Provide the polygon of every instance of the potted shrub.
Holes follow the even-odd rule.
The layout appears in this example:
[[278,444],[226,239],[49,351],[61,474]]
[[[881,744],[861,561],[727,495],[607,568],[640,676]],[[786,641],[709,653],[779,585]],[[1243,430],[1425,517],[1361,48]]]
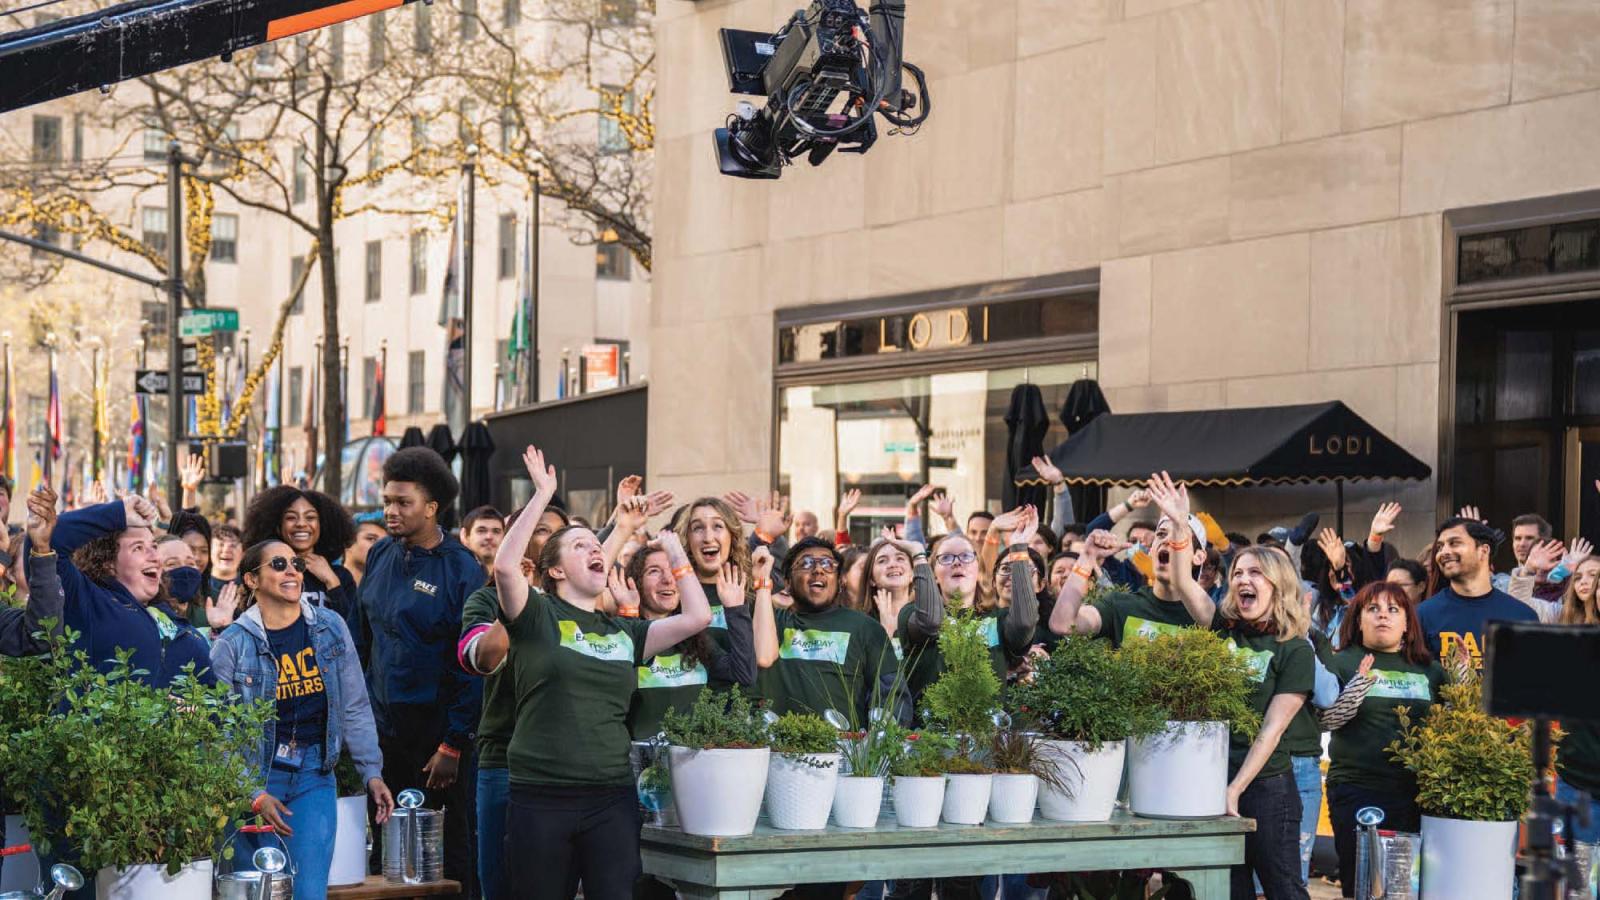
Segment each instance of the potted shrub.
[[663,721],[663,731],[668,742],[671,786],[680,824],[685,833],[708,836],[731,836],[751,834],[758,819],[767,779],[770,750],[768,726],[760,714],[740,692],[703,691],[687,714],[669,710]]
[[342,753],[335,771],[338,798],[336,802],[336,831],[328,884],[332,886],[359,884],[365,880],[368,868],[368,831],[367,794],[353,760],[348,753]]
[[[206,686],[185,676],[160,689],[135,680],[126,651],[106,674],[95,671],[82,652],[68,652],[70,636],[57,641],[47,661],[36,673],[55,700],[42,708],[49,711],[8,736],[4,750],[11,776],[34,786],[17,799],[41,856],[50,853],[61,835],[68,835],[80,870],[96,873],[97,896],[103,900],[207,900],[212,895],[212,855],[234,816],[248,809],[255,786],[246,765],[273,710],[271,703],[236,704],[225,685]],[[15,678],[0,682],[0,693],[15,688]]]
[[843,770],[836,782],[833,805],[833,819],[838,826],[853,828],[868,828],[876,826],[881,810],[886,776],[905,745],[909,733],[882,710],[873,710],[878,714],[867,727],[841,735],[842,761]]
[[946,668],[924,693],[925,719],[952,736],[957,746],[944,768],[948,782],[943,805],[944,820],[953,824],[982,825],[988,810],[994,770],[986,762],[995,729],[1000,683],[993,671],[985,629],[986,621],[967,611],[953,611],[940,630],[939,646]]
[[1042,779],[1039,808],[1043,818],[1064,821],[1103,821],[1111,818],[1120,791],[1128,738],[1151,736],[1165,726],[1165,714],[1142,701],[1143,686],[1136,666],[1107,642],[1087,636],[1067,636],[1048,657],[1035,662],[1032,680],[1013,685],[1006,702],[1015,722],[1040,734],[1038,750],[1055,764],[1054,779]]
[[771,727],[772,755],[765,791],[767,814],[773,827],[788,830],[816,830],[826,827],[839,774],[839,732],[820,716],[790,712],[779,718]]
[[1059,794],[1069,793],[1069,787],[1063,780],[1063,761],[1059,754],[1052,752],[1037,735],[1006,727],[995,734],[990,756],[994,771],[988,812],[990,820],[1005,824],[1017,824],[1031,822],[1042,786]]
[[1142,688],[1140,703],[1162,711],[1166,725],[1153,735],[1132,738],[1129,744],[1130,808],[1136,815],[1161,818],[1210,818],[1225,814],[1230,729],[1253,738],[1261,723],[1250,702],[1254,683],[1250,666],[1218,633],[1189,627],[1176,633],[1131,640],[1120,651],[1135,666]]
[[1472,897],[1476,900],[1508,900],[1513,896],[1515,844],[1518,823],[1527,808],[1534,773],[1530,724],[1514,724],[1484,712],[1481,682],[1469,669],[1462,680],[1441,688],[1442,702],[1432,705],[1420,722],[1411,720],[1404,707],[1396,709],[1402,725],[1402,735],[1387,750],[1417,777],[1422,836],[1421,890],[1424,897]]
[[956,741],[950,736],[931,731],[908,734],[900,750],[890,762],[894,811],[897,822],[901,827],[920,828],[933,827],[938,824],[943,809],[946,786],[945,773],[949,756],[956,751]]

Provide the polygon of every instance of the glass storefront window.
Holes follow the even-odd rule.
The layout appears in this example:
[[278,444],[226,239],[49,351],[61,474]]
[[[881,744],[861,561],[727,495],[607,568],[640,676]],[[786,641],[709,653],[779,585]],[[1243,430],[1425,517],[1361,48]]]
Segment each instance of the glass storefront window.
[[1058,416],[1072,382],[1097,376],[1097,366],[1091,361],[1037,366],[979,369],[837,384],[790,386],[779,389],[779,489],[790,495],[794,509],[815,511],[826,534],[830,530],[840,494],[855,487],[864,495],[848,526],[854,542],[867,544],[884,526],[902,520],[905,501],[922,483],[940,484],[951,493],[959,520],[978,507],[997,509],[1002,497],[1008,432],[1005,416],[1015,387],[1026,382],[1039,386],[1051,425],[1042,445],[1048,451],[1067,436]]

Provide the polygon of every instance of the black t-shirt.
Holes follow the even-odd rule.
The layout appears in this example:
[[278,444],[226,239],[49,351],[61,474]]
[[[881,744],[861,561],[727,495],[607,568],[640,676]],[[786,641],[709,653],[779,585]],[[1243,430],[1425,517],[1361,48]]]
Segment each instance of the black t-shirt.
[[285,628],[265,630],[275,660],[278,676],[276,696],[277,716],[276,734],[279,743],[294,743],[302,746],[322,743],[327,717],[327,701],[324,681],[304,616]]

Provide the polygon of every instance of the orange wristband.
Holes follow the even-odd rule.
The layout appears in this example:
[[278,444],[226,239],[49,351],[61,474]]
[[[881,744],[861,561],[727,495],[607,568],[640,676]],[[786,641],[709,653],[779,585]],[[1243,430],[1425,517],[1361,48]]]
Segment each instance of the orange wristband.
[[1009,563],[1030,563],[1032,558],[1025,552],[1015,552],[1007,555],[1006,560]]
[[262,793],[251,803],[251,811],[258,814],[265,800],[269,795],[266,793]]
[[1074,567],[1072,570],[1071,574],[1079,576],[1087,581],[1092,579],[1094,573],[1092,569],[1086,569]]
[[770,589],[772,585],[771,581],[767,579],[756,579],[752,582],[751,589],[757,592]]
[[768,544],[774,543],[776,539],[776,536],[769,535],[759,530],[753,532],[755,537],[763,543]]
[[447,757],[458,760],[461,758],[461,752],[452,747],[447,744],[442,743],[437,747],[437,752]]
[[1179,542],[1174,541],[1168,543],[1168,549],[1174,551],[1180,551],[1190,549],[1190,542],[1186,540]]
[[630,618],[640,618],[639,608],[635,606],[622,606],[619,604],[617,613],[619,617]]
[[693,574],[692,564],[687,563],[670,570],[675,581],[689,576]]
[[1375,543],[1381,545],[1384,541],[1384,537],[1382,534],[1374,533],[1369,533],[1368,543]]
[[1001,542],[999,537],[994,534],[986,535],[985,543],[989,545],[999,545]]

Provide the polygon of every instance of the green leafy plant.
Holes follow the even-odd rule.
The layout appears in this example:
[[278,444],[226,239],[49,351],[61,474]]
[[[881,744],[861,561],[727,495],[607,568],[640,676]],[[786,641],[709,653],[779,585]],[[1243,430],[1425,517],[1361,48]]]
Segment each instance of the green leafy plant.
[[1174,633],[1133,639],[1125,643],[1120,653],[1134,666],[1143,687],[1139,702],[1161,711],[1166,720],[1184,722],[1225,722],[1232,732],[1253,738],[1262,723],[1251,703],[1254,682],[1249,664],[1218,634],[1200,628],[1187,628]]
[[817,768],[832,768],[834,761],[820,759],[819,755],[839,752],[840,733],[831,725],[815,714],[790,712],[780,717],[771,727],[772,749],[800,763]]
[[1074,635],[1064,638],[1048,656],[1035,662],[1032,679],[1012,685],[1005,702],[1013,719],[1053,739],[1082,742],[1095,752],[1105,743],[1154,734],[1163,728],[1166,720],[1163,710],[1144,701],[1145,686],[1140,670],[1126,654],[1113,649],[1108,642],[1087,636]]
[[346,747],[335,766],[334,772],[338,797],[366,796],[366,789],[354,762]]
[[925,720],[955,736],[969,759],[986,748],[996,727],[994,717],[998,704],[1001,685],[993,670],[983,620],[969,611],[952,610],[941,628],[938,641],[945,669],[924,693]]
[[1482,701],[1482,683],[1475,673],[1441,688],[1442,702],[1432,705],[1419,722],[1413,720],[1406,706],[1395,710],[1402,726],[1401,736],[1387,747],[1387,752],[1417,776],[1419,808],[1426,814],[1464,820],[1501,822],[1520,819],[1528,807],[1531,784],[1535,776],[1530,725],[1526,722],[1516,725],[1485,713]]
[[771,741],[768,725],[757,708],[739,691],[721,692],[706,690],[701,693],[692,708],[684,714],[669,708],[663,718],[662,729],[669,745],[700,749],[757,749],[769,746]]
[[840,747],[845,768],[841,775],[848,777],[881,777],[889,773],[893,761],[903,753],[909,731],[886,715],[866,729],[841,734]]
[[949,735],[929,731],[908,734],[900,750],[890,761],[889,770],[892,775],[899,777],[931,777],[943,775],[949,770],[951,758],[957,751],[957,741]]
[[1012,729],[1002,729],[995,733],[989,756],[994,771],[1003,774],[1030,774],[1036,777],[1043,786],[1071,796],[1073,787],[1063,776],[1063,764],[1071,764],[1070,758],[1049,751],[1036,735]]
[[248,809],[260,776],[247,764],[274,709],[269,700],[247,705],[235,702],[226,685],[207,686],[186,674],[161,689],[140,681],[129,650],[121,652],[108,672],[95,671],[83,651],[72,651],[71,632],[55,639],[48,655],[24,665],[8,664],[0,681],[0,709],[30,708],[3,736],[9,781],[30,786],[14,798],[40,852],[49,854],[63,837],[77,850],[79,867],[91,873],[105,867],[157,864],[174,874],[194,860],[213,856],[229,823]]

